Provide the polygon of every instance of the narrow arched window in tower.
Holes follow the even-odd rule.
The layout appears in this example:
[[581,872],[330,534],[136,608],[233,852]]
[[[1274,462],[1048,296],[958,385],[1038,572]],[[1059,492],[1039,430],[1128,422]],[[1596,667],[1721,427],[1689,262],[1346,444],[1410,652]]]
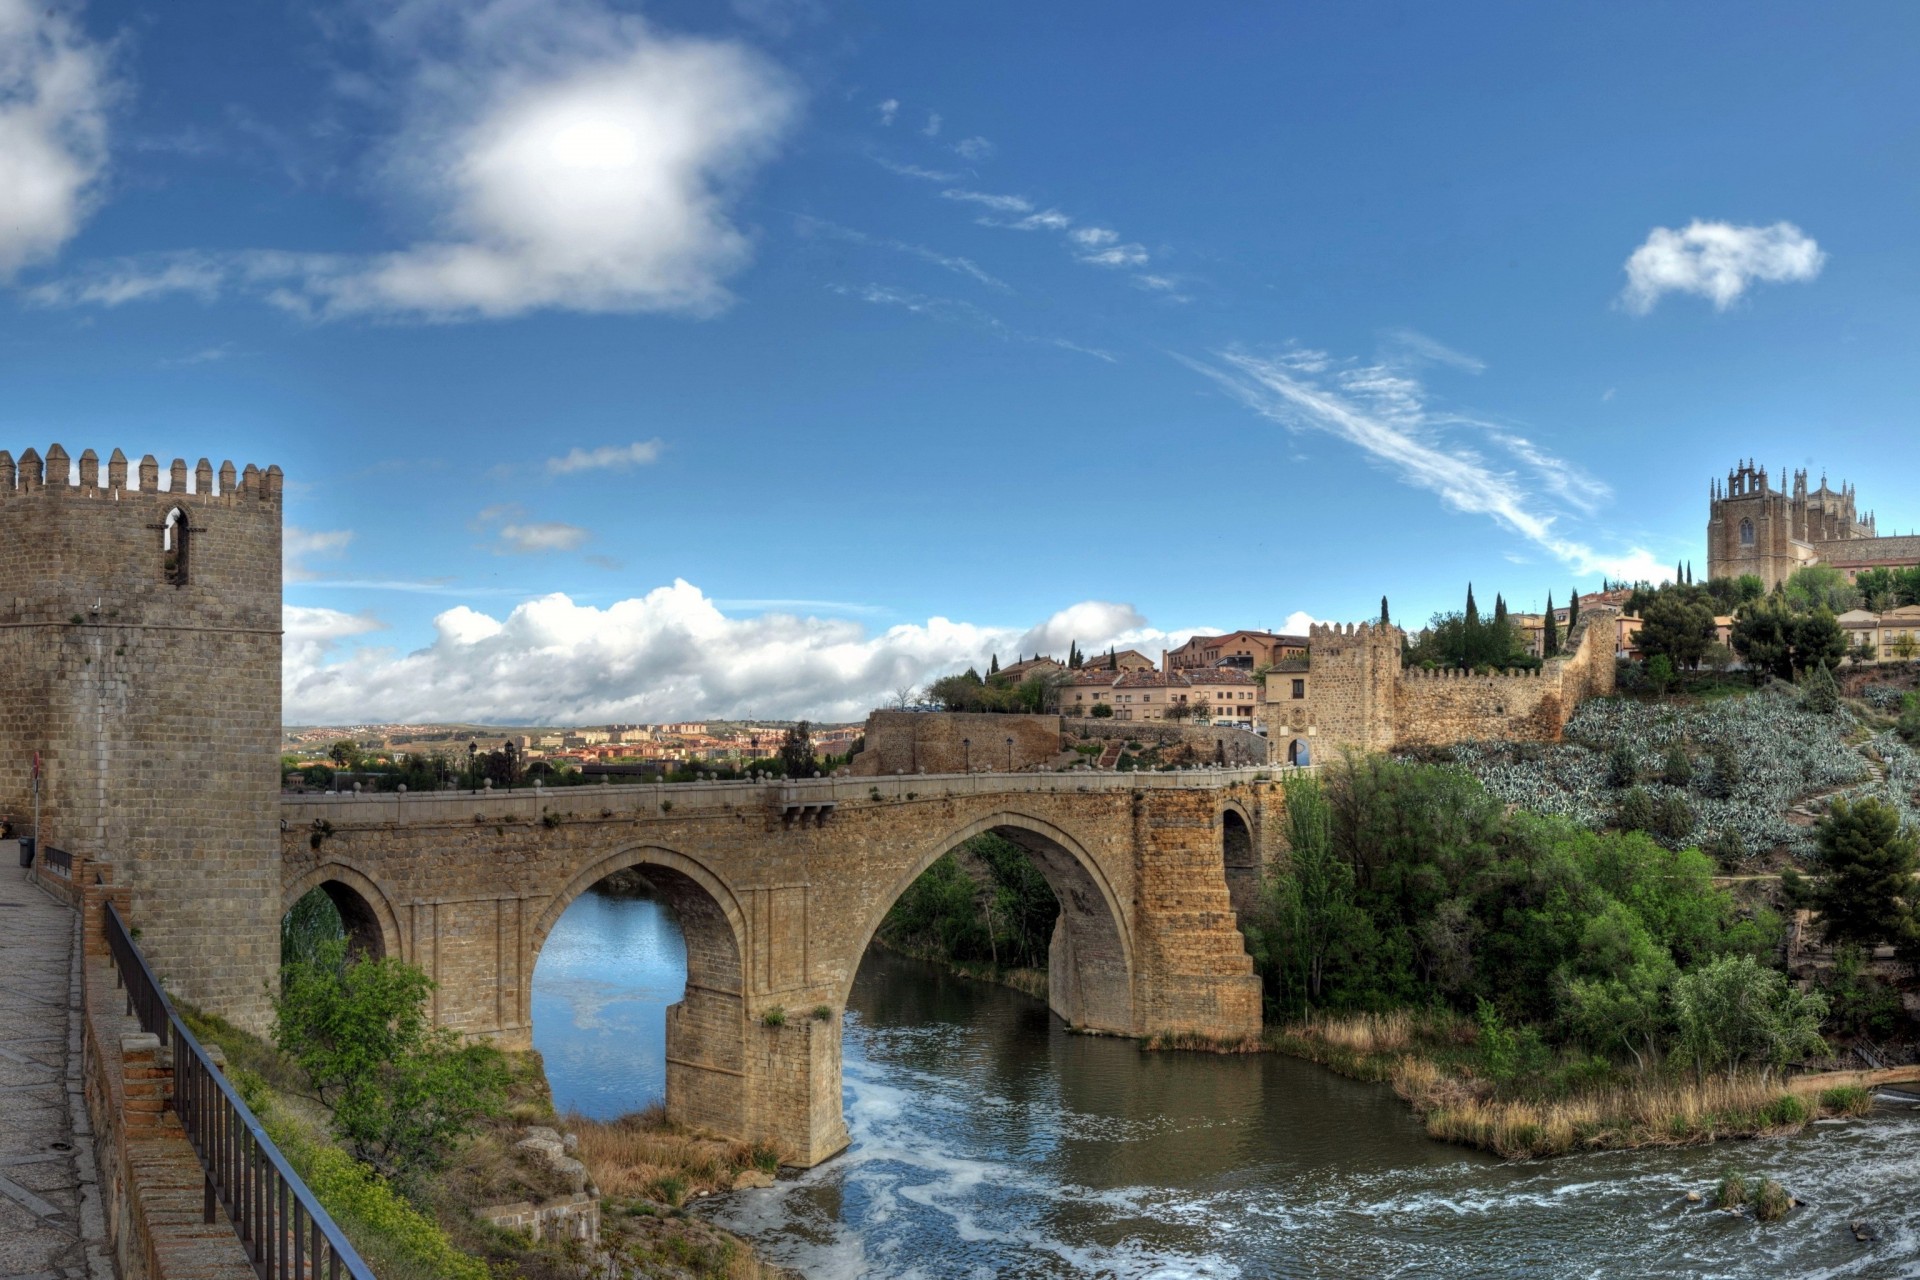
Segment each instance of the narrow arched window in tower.
[[1742,546],[1753,546],[1755,540],[1754,529],[1750,519],[1742,519],[1740,526],[1740,542]]
[[183,509],[176,507],[169,512],[162,528],[163,567],[165,580],[171,585],[184,586],[189,582],[189,554],[190,530],[187,516]]

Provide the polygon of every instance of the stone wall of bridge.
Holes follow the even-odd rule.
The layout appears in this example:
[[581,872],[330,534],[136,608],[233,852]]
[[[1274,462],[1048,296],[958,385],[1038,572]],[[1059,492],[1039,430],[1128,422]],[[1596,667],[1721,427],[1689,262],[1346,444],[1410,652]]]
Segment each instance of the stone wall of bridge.
[[726,1135],[776,1141],[794,1161],[811,1165],[846,1143],[840,1108],[840,1017],[857,968],[886,910],[928,865],[967,837],[994,830],[1026,848],[1061,902],[1051,959],[1054,1011],[1076,1027],[1128,1035],[1184,1030],[1229,1038],[1259,1031],[1261,993],[1233,913],[1225,855],[1229,823],[1255,861],[1271,861],[1281,837],[1283,795],[1272,771],[1247,769],[1155,775],[1005,774],[560,789],[542,792],[286,798],[283,804],[283,903],[320,886],[344,904],[359,945],[417,962],[435,979],[434,1014],[439,1023],[515,1046],[530,1045],[530,979],[545,939],[569,903],[612,871],[640,865],[679,917],[688,943],[688,992],[668,1013],[669,1114]]

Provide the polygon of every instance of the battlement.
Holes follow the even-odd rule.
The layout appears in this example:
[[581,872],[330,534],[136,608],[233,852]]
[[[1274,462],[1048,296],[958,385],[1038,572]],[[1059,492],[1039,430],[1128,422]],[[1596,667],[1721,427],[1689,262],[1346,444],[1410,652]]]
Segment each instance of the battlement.
[[1485,674],[1480,674],[1455,668],[1430,668],[1406,668],[1401,674],[1403,680],[1475,680],[1483,681],[1504,680],[1524,681],[1541,679],[1546,668],[1529,669],[1525,668],[1502,669]]
[[1403,638],[1403,632],[1395,624],[1374,622],[1337,623],[1311,623],[1309,627],[1310,648],[1314,642],[1339,639],[1379,642],[1391,642],[1397,649]]
[[222,461],[217,473],[208,459],[202,457],[190,472],[185,459],[172,460],[163,486],[160,466],[153,454],[144,455],[130,479],[128,457],[117,447],[109,457],[103,484],[98,455],[89,447],[76,463],[59,443],[51,444],[44,458],[31,446],[16,461],[10,451],[0,449],[0,500],[32,495],[98,497],[118,500],[132,495],[149,496],[165,495],[169,500],[191,499],[201,506],[216,500],[229,507],[242,500],[279,504],[283,494],[283,473],[276,464],[263,469],[251,463],[238,472],[231,460]]

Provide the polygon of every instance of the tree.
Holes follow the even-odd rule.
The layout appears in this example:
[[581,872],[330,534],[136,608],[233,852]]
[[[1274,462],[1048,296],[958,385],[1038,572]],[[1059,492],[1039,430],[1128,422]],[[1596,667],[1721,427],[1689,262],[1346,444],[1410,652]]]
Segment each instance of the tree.
[[1810,613],[1822,607],[1835,615],[1859,607],[1862,591],[1839,569],[1829,564],[1804,565],[1795,570],[1782,586],[1790,608],[1797,613]]
[[1704,593],[1688,587],[1674,586],[1651,594],[1641,611],[1642,625],[1635,642],[1646,657],[1666,655],[1675,670],[1697,668],[1716,636],[1715,618],[1712,607]]
[[1550,592],[1546,602],[1543,623],[1543,635],[1542,650],[1544,658],[1555,656],[1559,650],[1559,641],[1553,601]]
[[1674,664],[1665,653],[1657,653],[1646,664],[1646,679],[1656,696],[1663,696],[1672,685],[1676,677]]
[[988,675],[990,677],[999,673],[1000,669],[996,653],[990,656],[990,663]]
[[1681,1052],[1693,1061],[1696,1073],[1757,1067],[1766,1075],[1799,1057],[1826,1053],[1826,1046],[1818,1031],[1828,1007],[1824,996],[1798,991],[1781,972],[1760,966],[1750,955],[1726,955],[1681,975],[1673,984],[1672,1001]]
[[1255,941],[1264,964],[1276,977],[1276,995],[1282,1008],[1291,1013],[1306,1012],[1323,1001],[1330,963],[1345,955],[1349,943],[1365,926],[1354,900],[1354,868],[1333,847],[1330,806],[1318,778],[1289,778],[1285,783],[1289,850],[1286,869],[1270,878]]
[[1840,706],[1840,691],[1830,670],[1824,665],[1814,665],[1804,679],[1801,697],[1803,708],[1816,714],[1831,715],[1838,711]]
[[1753,671],[1757,682],[1770,675],[1783,679],[1791,679],[1794,663],[1793,627],[1795,621],[1783,595],[1775,593],[1742,605],[1737,613],[1732,631],[1732,646]]
[[1384,593],[1381,601],[1380,622],[1382,626],[1390,625],[1390,616],[1387,597]]
[[484,1116],[499,1112],[509,1074],[503,1055],[488,1043],[464,1042],[454,1030],[432,1027],[426,1005],[434,984],[420,968],[392,958],[349,958],[344,939],[321,945],[311,960],[288,965],[282,972],[282,994],[275,1004],[274,1040],[305,1074],[311,1096],[329,1110],[331,1128],[356,1158],[405,1183],[442,1165],[455,1144]]
[[797,778],[806,776],[814,770],[814,759],[815,749],[811,738],[810,723],[802,719],[787,730],[778,752],[778,757],[788,778]]
[[1070,649],[1068,663],[1069,669],[1080,669],[1083,663],[1083,653],[1078,649],[1077,640],[1070,641]]
[[1796,617],[1791,630],[1793,662],[1797,669],[1805,671],[1817,666],[1828,668],[1837,667],[1847,653],[1846,637],[1832,610],[1822,604],[1810,613]]
[[1089,712],[1090,718],[1111,718],[1114,714],[1112,705],[1102,702],[1093,704]]
[[1480,619],[1471,583],[1468,583],[1464,615],[1465,623],[1470,631],[1478,628]]
[[1920,859],[1920,843],[1913,834],[1901,832],[1899,812],[1879,799],[1869,798],[1852,803],[1837,798],[1815,832],[1824,871],[1813,889],[1813,903],[1819,915],[1822,935],[1829,943],[1852,943],[1868,949],[1885,942],[1906,943],[1914,936],[1916,920],[1913,876]]
[[1577,588],[1569,595],[1568,624],[1568,638],[1570,643],[1573,630],[1578,621],[1579,615],[1580,596]]

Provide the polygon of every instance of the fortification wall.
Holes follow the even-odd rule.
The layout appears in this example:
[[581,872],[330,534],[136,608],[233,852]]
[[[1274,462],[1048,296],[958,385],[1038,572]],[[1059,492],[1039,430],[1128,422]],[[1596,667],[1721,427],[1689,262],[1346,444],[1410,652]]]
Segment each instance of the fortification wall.
[[1397,678],[1395,748],[1431,746],[1482,738],[1548,742],[1561,741],[1567,721],[1583,700],[1612,692],[1615,667],[1611,641],[1616,632],[1616,611],[1596,609],[1583,616],[1569,640],[1572,647],[1566,655],[1547,660],[1539,670],[1485,676],[1455,671],[1406,670]]
[[277,967],[280,911],[277,820],[280,647],[281,476],[278,470],[172,462],[165,484],[151,455],[132,474],[117,449],[104,469],[91,449],[75,463],[57,444],[42,459],[30,448],[17,460],[0,450],[0,805],[24,831],[32,823],[31,775],[36,751],[42,760],[41,842],[119,865],[145,949],[173,992],[260,1031],[269,1017],[262,980]]
[[855,776],[890,776],[895,774],[1017,771],[1050,764],[1062,753],[1062,717],[1055,715],[874,711],[865,726],[865,748],[851,761],[850,770]]
[[1206,760],[1231,765],[1260,764],[1269,761],[1268,740],[1261,735],[1239,727],[1183,724],[1179,722],[1123,721],[1072,716],[1063,722],[1063,731],[1069,739],[1110,740],[1189,744]]

